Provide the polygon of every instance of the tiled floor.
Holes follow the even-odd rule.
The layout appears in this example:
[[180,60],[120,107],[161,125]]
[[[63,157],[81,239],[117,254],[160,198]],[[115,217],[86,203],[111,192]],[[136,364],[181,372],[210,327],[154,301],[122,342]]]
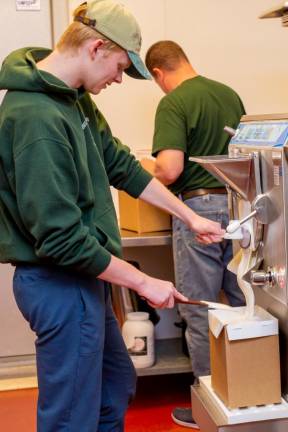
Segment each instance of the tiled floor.
[[[180,375],[170,375],[139,378],[137,395],[135,400],[129,409],[126,418],[126,423],[125,432],[182,432],[186,429],[176,425],[172,421],[170,415],[172,408],[176,406],[189,406],[190,402],[190,388],[191,378],[190,374],[182,374]],[[37,389],[28,389],[26,390],[4,391],[0,392],[0,428],[1,432],[36,432],[35,414],[37,399]]]

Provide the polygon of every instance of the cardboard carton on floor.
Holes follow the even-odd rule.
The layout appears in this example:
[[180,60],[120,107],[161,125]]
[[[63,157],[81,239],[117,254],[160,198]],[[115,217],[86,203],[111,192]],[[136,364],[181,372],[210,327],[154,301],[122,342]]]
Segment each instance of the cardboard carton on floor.
[[223,311],[217,310],[209,311],[209,326],[212,388],[228,408],[234,408],[281,403],[280,366],[278,328],[278,321],[273,316],[263,309],[256,306],[254,319],[248,321],[239,319],[245,308],[232,308],[236,311]]
[[124,191],[119,191],[118,195],[119,199],[120,228],[135,231],[139,233],[153,232],[169,230],[171,229],[171,219],[169,214],[139,199],[136,199],[130,196]]

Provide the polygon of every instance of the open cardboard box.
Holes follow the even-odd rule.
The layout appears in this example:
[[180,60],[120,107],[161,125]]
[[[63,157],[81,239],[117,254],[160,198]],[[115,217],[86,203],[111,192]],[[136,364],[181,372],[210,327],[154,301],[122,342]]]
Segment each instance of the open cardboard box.
[[278,320],[259,306],[255,306],[255,316],[250,320],[240,320],[246,308],[234,308],[230,311],[214,310],[209,311],[209,323],[211,374],[211,381],[213,390],[229,409],[277,403],[281,403],[280,366],[278,328]]
[[171,230],[171,218],[169,214],[139,199],[136,199],[130,196],[124,191],[119,191],[118,195],[119,201],[120,228],[142,233],[162,231]]
[[[169,214],[156,207],[141,200],[133,198],[123,191],[118,191],[119,205],[120,228],[142,233],[162,231],[171,230],[171,218]],[[149,172],[153,174],[154,164],[153,160],[147,159],[140,160],[142,166]]]

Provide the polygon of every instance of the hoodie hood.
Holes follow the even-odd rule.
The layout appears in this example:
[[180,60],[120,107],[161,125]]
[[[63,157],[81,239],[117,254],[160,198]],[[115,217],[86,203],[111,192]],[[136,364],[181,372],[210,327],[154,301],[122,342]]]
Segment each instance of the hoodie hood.
[[14,51],[5,58],[0,73],[0,89],[3,90],[39,92],[53,94],[61,93],[61,97],[65,96],[65,94],[70,98],[77,99],[79,91],[70,87],[53,75],[45,71],[39,70],[36,65],[37,62],[48,56],[51,52],[51,50],[43,48],[24,48]]

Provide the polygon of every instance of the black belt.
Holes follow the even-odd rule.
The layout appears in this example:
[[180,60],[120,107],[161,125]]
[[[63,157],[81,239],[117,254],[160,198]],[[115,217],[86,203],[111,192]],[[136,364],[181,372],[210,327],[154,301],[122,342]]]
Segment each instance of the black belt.
[[224,187],[220,187],[222,188],[201,188],[193,190],[187,191],[182,192],[181,194],[182,198],[184,201],[191,198],[199,196],[201,196],[209,194],[227,194],[227,189]]

